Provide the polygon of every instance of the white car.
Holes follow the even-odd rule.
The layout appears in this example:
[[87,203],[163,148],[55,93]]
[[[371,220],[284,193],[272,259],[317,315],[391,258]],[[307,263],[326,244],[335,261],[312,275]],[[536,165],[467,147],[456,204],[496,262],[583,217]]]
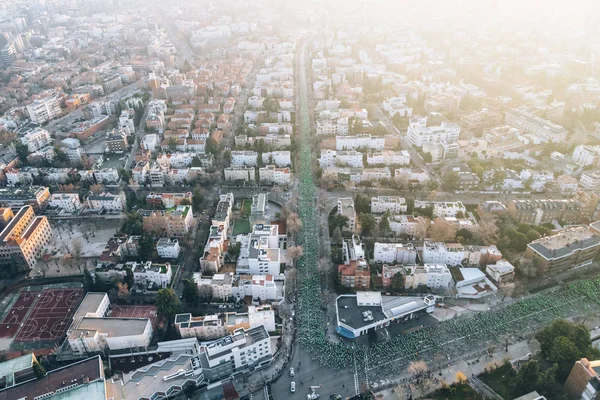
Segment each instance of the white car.
[[290,389],[292,393],[295,392],[295,383],[293,380],[291,383]]
[[293,377],[295,374],[294,369],[292,366],[290,369],[290,377]]

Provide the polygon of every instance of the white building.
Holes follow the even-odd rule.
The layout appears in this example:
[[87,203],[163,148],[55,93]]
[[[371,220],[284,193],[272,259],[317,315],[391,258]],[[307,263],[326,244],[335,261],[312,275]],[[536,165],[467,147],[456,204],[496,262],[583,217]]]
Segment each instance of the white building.
[[246,297],[250,297],[254,300],[267,301],[271,301],[278,300],[282,294],[278,292],[277,284],[274,280],[272,275],[240,275],[239,279],[234,284],[232,291],[233,297],[239,300],[243,300]]
[[405,275],[405,288],[410,289],[416,289],[423,286],[433,289],[447,289],[451,287],[453,282],[452,276],[447,266],[443,264],[425,264],[422,266],[412,265],[404,267]]
[[54,94],[44,98],[36,100],[31,104],[26,107],[30,118],[32,122],[40,125],[59,116],[61,113],[61,109],[60,105],[61,101],[61,96],[58,94]]
[[422,238],[425,236],[426,231],[427,227],[426,220],[421,216],[415,217],[412,215],[394,215],[389,217],[389,223],[391,231],[398,235],[406,235],[411,237]]
[[407,204],[404,198],[397,196],[380,196],[376,197],[372,197],[370,205],[371,207],[371,213],[380,213],[382,214],[388,212],[391,214],[401,214],[407,212]]
[[484,273],[477,268],[458,268],[457,272],[455,276],[456,283],[455,287],[457,292],[456,297],[460,298],[477,299],[491,295],[497,292],[497,287],[486,277]]
[[340,166],[347,166],[357,168],[363,168],[363,155],[361,152],[353,151],[340,151],[325,149],[321,149],[321,156],[319,160],[321,168]]
[[572,156],[572,161],[580,165],[585,166],[598,164],[599,159],[600,155],[600,146],[579,145],[575,149]]
[[580,177],[579,183],[583,188],[588,189],[592,189],[596,190],[596,189],[600,188],[600,169],[596,169],[589,171],[583,171]]
[[279,167],[291,166],[291,155],[290,151],[275,151],[269,152],[262,153],[262,160],[263,164],[274,164]]
[[471,265],[476,266],[482,266],[494,263],[501,259],[502,255],[496,246],[492,245],[486,246],[469,246],[451,243],[447,244],[442,242],[433,242],[425,241],[421,256],[422,262],[434,264],[445,264],[451,266]]
[[566,139],[568,133],[565,128],[542,118],[530,112],[523,109],[511,109],[505,113],[505,122],[510,125],[536,136],[546,142],[561,143]]
[[118,184],[120,179],[117,169],[113,168],[107,168],[99,170],[94,170],[93,174],[95,179],[97,183],[106,184]]
[[252,370],[271,363],[273,351],[271,345],[271,339],[265,327],[263,326],[258,326],[247,330],[240,329],[235,331],[231,336],[225,337],[212,342],[204,346],[200,355],[204,375],[210,380],[217,380],[222,377],[229,376],[234,372]]
[[240,166],[238,167],[230,167],[224,168],[224,179],[227,181],[255,181],[255,167],[248,167]]
[[373,256],[376,263],[385,263],[414,264],[416,263],[417,251],[412,244],[405,245],[397,243],[383,243],[375,242]]
[[156,287],[161,288],[166,288],[170,284],[172,276],[172,270],[169,263],[163,264],[158,264],[148,261],[144,263],[132,262],[125,265],[130,265],[133,272],[134,280],[134,284],[146,289],[151,289]]
[[433,216],[437,218],[456,217],[458,213],[461,213],[463,217],[466,216],[466,208],[461,201],[451,202],[433,202],[425,200],[423,201],[419,200],[415,200],[414,204],[414,208],[424,208],[433,207]]
[[[436,144],[445,144],[455,143],[458,141],[460,133],[460,127],[456,124],[447,122],[442,120],[440,115],[435,115],[435,113],[425,117],[415,117],[411,119],[407,132],[407,138],[410,144],[420,148],[429,143]],[[432,122],[433,119],[439,120],[439,125],[437,121]]]
[[400,151],[384,151],[368,153],[367,156],[367,165],[384,165],[388,166],[395,165],[410,165],[410,154],[405,149]]
[[231,167],[235,167],[250,166],[254,167],[258,165],[258,153],[253,151],[231,151]]
[[328,119],[324,120],[319,118],[316,122],[316,135],[347,135],[349,131],[348,126],[348,117],[342,117],[344,118]]
[[203,292],[205,286],[208,290],[214,299],[225,301],[229,299],[234,295],[232,290],[234,280],[233,273],[219,274],[215,274],[209,278],[203,278],[200,273],[194,273],[194,279],[200,291]]
[[98,195],[91,195],[87,197],[86,203],[89,209],[93,211],[97,211],[106,210],[110,212],[121,212],[125,209],[124,205],[125,203],[123,194],[117,195],[113,195],[109,193],[103,193]]
[[237,264],[236,271],[237,274],[254,275],[267,275],[278,276],[280,273],[280,265],[285,263],[280,244],[280,236],[278,230],[278,225],[255,224],[252,231],[242,242],[240,254]]
[[260,182],[268,183],[278,185],[289,185],[291,181],[291,175],[290,168],[286,167],[280,168],[274,165],[266,165],[265,167],[259,168],[259,178]]
[[366,148],[374,150],[380,150],[384,149],[385,145],[385,138],[376,136],[366,135],[357,135],[355,136],[336,136],[336,150],[355,150],[359,148]]
[[393,118],[397,114],[403,117],[412,117],[412,108],[408,105],[405,97],[396,97],[390,98],[385,100],[382,104],[382,108],[387,112],[390,118]]
[[80,201],[78,194],[68,194],[56,193],[51,196],[49,203],[49,207],[56,208],[64,210],[66,212],[75,212],[83,207]]
[[356,229],[356,213],[354,207],[354,202],[351,197],[349,198],[339,198],[337,202],[337,213],[346,216],[348,219],[347,225],[341,230],[346,231],[354,233]]
[[148,134],[144,136],[144,137],[141,144],[142,148],[142,149],[147,150],[153,152],[157,151],[157,149],[160,144],[160,139],[158,135],[156,134]]
[[408,185],[408,184],[413,185],[419,184],[421,185],[426,184],[429,180],[429,176],[426,170],[419,168],[401,168],[399,169],[395,169],[394,174],[394,179],[400,183]]
[[157,243],[157,253],[160,258],[174,259],[178,259],[181,249],[178,240],[179,239],[160,238]]
[[66,333],[69,346],[76,357],[81,357],[106,350],[120,350],[138,348],[147,348],[150,344],[153,334],[151,322],[146,318],[113,318],[107,317],[110,304],[107,294],[90,292],[86,296],[73,316],[73,322]]
[[46,129],[40,128],[36,128],[28,131],[24,134],[20,138],[21,143],[27,146],[30,153],[37,151],[49,145],[52,141],[50,134]]
[[506,260],[502,259],[503,260],[498,260],[495,264],[491,264],[486,266],[486,272],[490,278],[499,283],[505,282],[509,282],[513,280],[515,272],[515,268],[511,263]]

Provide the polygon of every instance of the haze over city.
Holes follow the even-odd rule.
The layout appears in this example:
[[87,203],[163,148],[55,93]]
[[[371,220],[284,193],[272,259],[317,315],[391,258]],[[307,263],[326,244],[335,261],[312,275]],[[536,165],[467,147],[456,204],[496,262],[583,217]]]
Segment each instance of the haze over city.
[[586,399],[600,397],[600,2],[588,0],[506,1],[272,1],[4,0],[0,8],[0,399],[105,400],[180,399],[243,400]]

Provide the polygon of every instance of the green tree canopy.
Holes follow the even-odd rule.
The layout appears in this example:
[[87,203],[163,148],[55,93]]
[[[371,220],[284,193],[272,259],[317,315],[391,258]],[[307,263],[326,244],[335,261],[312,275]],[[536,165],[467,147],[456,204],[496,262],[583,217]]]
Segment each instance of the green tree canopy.
[[198,287],[193,279],[188,278],[183,281],[183,300],[189,304],[195,306],[197,306],[200,300],[199,292]]
[[390,283],[390,287],[389,288],[391,293],[394,294],[401,293],[405,291],[405,278],[404,274],[400,273],[396,273],[392,278]]
[[362,228],[362,235],[367,236],[372,236],[372,235],[374,231],[377,226],[377,223],[373,215],[369,213],[360,213],[359,216],[360,224]]
[[180,311],[180,303],[178,298],[174,290],[170,288],[164,288],[159,290],[155,303],[157,308],[157,314],[160,316],[166,318],[169,322],[172,318],[172,317]]

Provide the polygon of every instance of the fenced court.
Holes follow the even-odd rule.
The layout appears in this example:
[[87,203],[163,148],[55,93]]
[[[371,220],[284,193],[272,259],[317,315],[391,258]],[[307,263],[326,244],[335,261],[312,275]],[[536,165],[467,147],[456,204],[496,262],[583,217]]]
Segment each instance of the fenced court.
[[23,342],[46,341],[59,340],[65,333],[72,321],[72,317],[80,303],[83,296],[83,289],[45,289],[37,294],[38,298],[15,339],[16,342]]
[[111,312],[110,317],[119,318],[149,318],[154,329],[156,329],[157,314],[156,307],[152,305],[114,305]]
[[31,292],[27,291],[21,293],[7,315],[5,316],[0,325],[0,337],[13,337],[23,322],[31,306],[35,302],[40,292]]

